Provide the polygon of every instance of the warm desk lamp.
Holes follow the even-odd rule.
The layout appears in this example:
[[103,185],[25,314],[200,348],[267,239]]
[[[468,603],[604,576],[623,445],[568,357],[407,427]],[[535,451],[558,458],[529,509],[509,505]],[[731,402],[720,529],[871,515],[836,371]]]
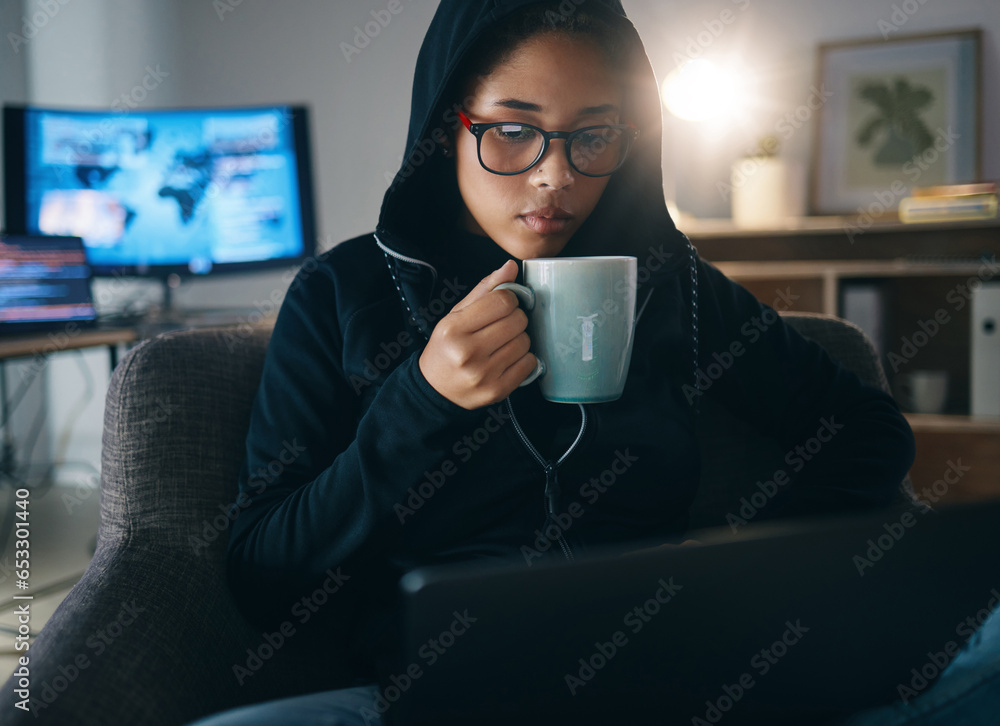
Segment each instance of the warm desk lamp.
[[665,195],[671,215],[677,218],[680,213],[677,206],[677,177],[679,152],[683,147],[682,137],[689,133],[689,123],[708,123],[722,121],[735,113],[741,104],[741,90],[734,73],[724,71],[708,59],[697,58],[688,60],[675,68],[662,82],[662,102],[673,118],[664,118],[665,130],[668,137],[664,146],[670,149],[670,172],[664,176]]
[[[724,69],[707,59],[698,58],[686,61],[667,76],[662,85],[663,104],[673,118],[664,118],[664,130],[671,137],[665,141],[665,148],[671,149],[670,172],[664,175],[665,196],[672,216],[676,219],[683,215],[677,206],[677,175],[679,154],[684,147],[683,140],[690,132],[692,123],[701,131],[717,130],[721,138],[731,132],[734,125],[745,123],[750,104],[748,90],[753,84],[744,69],[735,63]],[[742,227],[769,227],[782,225],[791,217],[802,216],[804,203],[804,177],[802,169],[777,157],[777,140],[772,134],[758,141],[758,148],[733,163],[730,178],[717,184],[732,203],[733,222]]]

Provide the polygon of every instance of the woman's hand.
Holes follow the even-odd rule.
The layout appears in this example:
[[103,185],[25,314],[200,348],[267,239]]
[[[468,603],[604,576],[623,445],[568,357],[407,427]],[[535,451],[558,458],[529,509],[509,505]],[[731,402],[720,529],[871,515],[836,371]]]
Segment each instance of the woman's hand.
[[535,369],[536,358],[529,350],[530,342],[526,331],[528,316],[519,308],[516,296],[510,290],[493,290],[498,284],[515,281],[517,274],[517,263],[511,260],[485,278],[438,323],[419,359],[419,369],[432,387],[455,404],[470,411],[503,400]]

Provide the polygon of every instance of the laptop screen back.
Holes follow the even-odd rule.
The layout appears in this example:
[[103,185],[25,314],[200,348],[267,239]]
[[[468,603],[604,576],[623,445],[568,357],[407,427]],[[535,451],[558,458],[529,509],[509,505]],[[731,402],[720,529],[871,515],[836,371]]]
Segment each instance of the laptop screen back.
[[704,545],[624,554],[620,551],[567,564],[490,566],[478,562],[422,568],[406,575],[401,584],[405,604],[400,658],[371,707],[393,726],[501,725],[654,723],[659,724],[817,724],[926,689],[1000,598],[1000,538],[996,531],[1000,500],[956,506],[924,514],[888,510],[824,521],[776,522],[742,534],[738,542],[699,536]]

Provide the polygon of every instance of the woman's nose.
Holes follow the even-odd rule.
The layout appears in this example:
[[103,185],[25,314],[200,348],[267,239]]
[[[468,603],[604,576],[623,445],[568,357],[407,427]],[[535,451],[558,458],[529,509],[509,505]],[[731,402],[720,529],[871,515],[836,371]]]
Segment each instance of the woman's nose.
[[562,189],[571,185],[575,178],[574,172],[568,161],[565,148],[565,141],[561,139],[555,139],[550,144],[542,158],[531,171],[531,183],[538,188]]

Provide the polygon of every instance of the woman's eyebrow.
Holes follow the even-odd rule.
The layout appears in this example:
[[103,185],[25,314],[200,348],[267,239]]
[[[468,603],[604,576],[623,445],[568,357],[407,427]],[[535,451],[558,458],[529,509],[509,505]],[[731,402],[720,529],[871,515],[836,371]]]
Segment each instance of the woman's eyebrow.
[[585,107],[579,111],[578,116],[586,116],[607,114],[619,111],[618,106],[611,104],[604,104],[597,106]]
[[492,106],[497,107],[501,107],[516,110],[534,112],[542,112],[542,107],[536,104],[531,103],[515,99],[501,99],[493,103]]
[[[532,112],[540,112],[543,110],[540,105],[516,99],[510,98],[495,101],[491,106],[505,108],[513,110]],[[604,114],[618,111],[618,107],[614,104],[603,104],[596,106],[590,106],[580,109],[577,115],[579,117]]]

